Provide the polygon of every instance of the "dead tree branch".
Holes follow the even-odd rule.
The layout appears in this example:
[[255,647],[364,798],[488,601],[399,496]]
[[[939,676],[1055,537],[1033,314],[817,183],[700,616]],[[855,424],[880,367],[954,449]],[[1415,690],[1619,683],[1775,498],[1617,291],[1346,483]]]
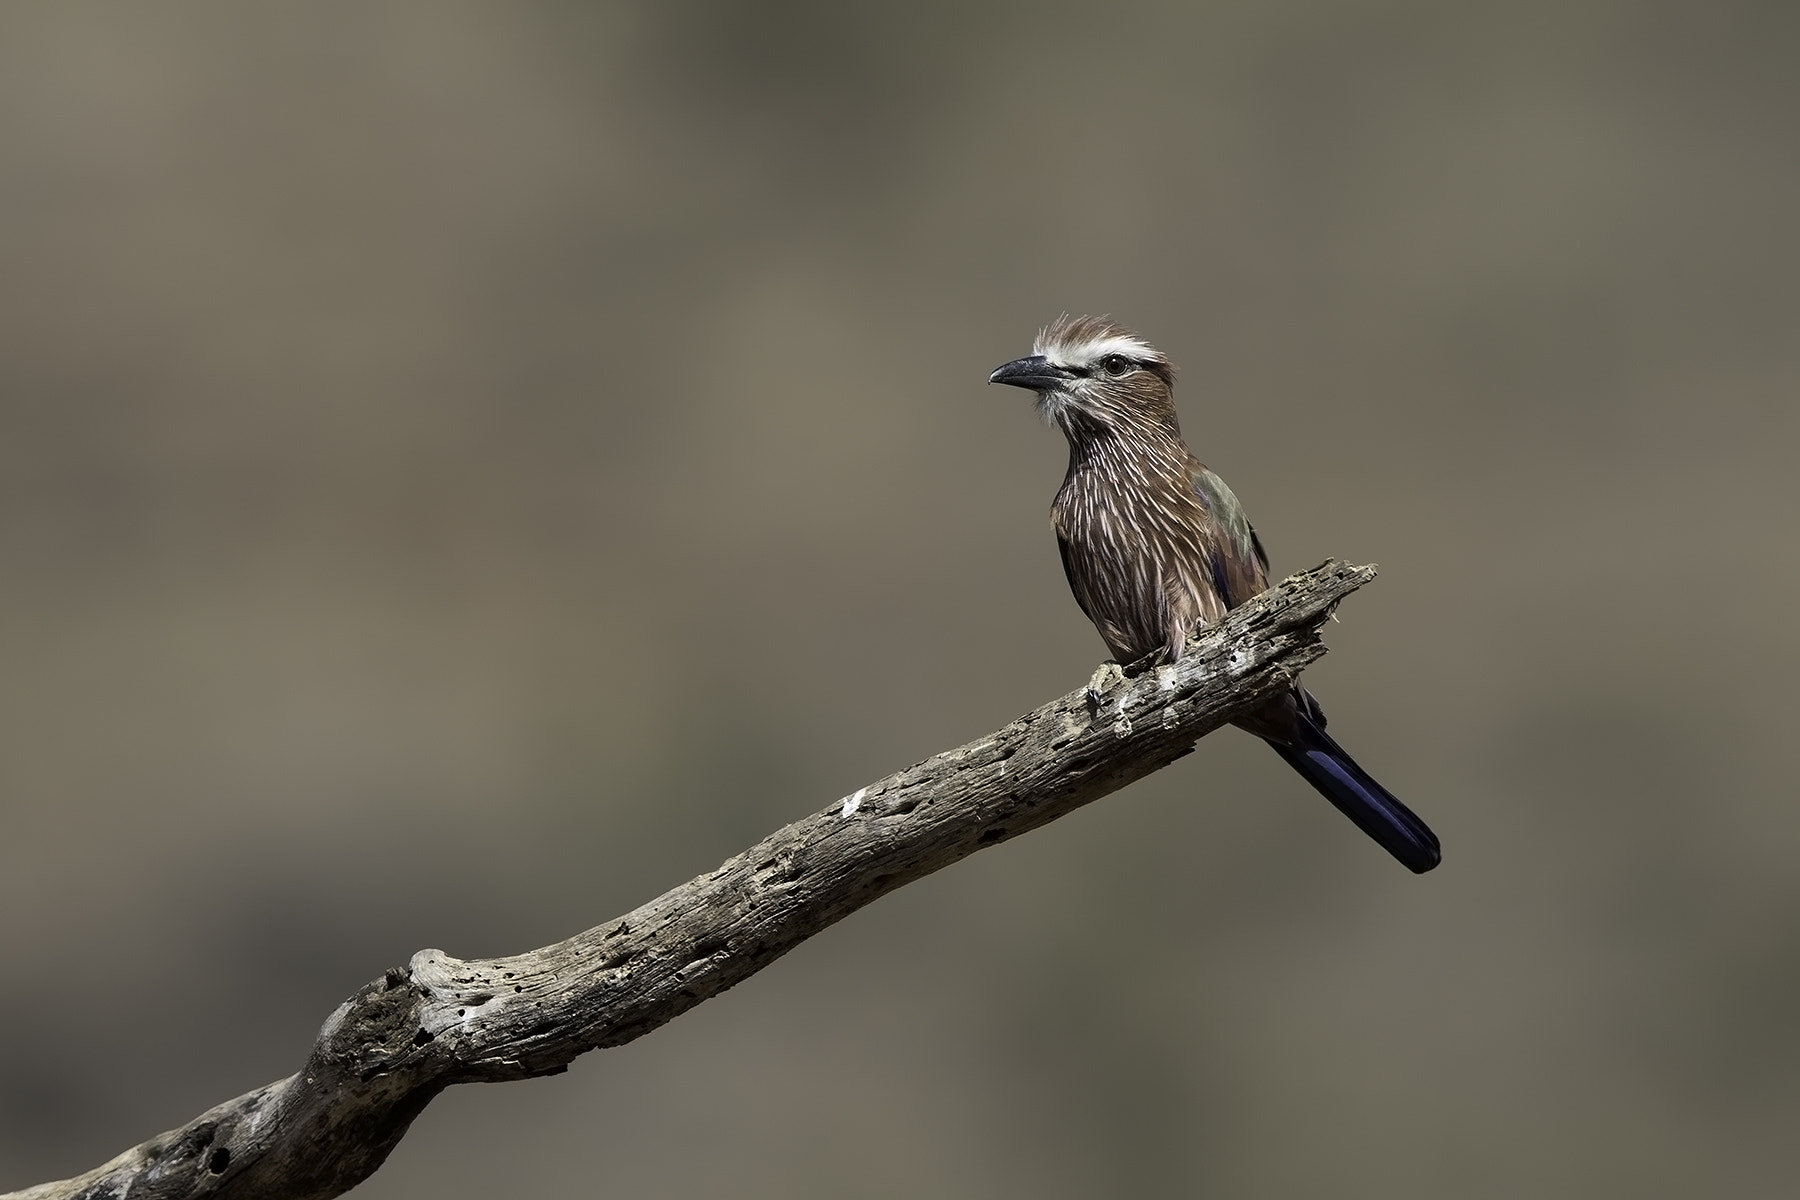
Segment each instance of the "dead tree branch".
[[513,957],[464,961],[427,949],[346,1000],[327,1020],[299,1073],[227,1102],[75,1179],[12,1192],[12,1200],[171,1200],[194,1197],[326,1198],[339,1195],[374,1173],[428,1102],[451,1084],[522,1079],[563,1071],[580,1054],[634,1040],[755,973],[809,937],[875,899],[980,850],[1050,822],[1186,755],[1200,738],[1288,685],[1324,650],[1317,631],[1343,597],[1373,577],[1375,569],[1332,561],[1277,585],[1198,637],[1180,663],[1117,682],[1094,702],[1085,690],[1061,697],[987,736],[889,776],[780,830],[711,871],[625,915],[552,946]]

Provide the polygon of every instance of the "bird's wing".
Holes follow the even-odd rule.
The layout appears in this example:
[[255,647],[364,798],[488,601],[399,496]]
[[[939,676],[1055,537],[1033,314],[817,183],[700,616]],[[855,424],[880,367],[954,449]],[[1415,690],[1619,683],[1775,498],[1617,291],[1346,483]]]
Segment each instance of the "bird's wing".
[[1143,642],[1143,635],[1136,635],[1121,622],[1117,588],[1107,593],[1107,580],[1100,572],[1100,557],[1076,551],[1059,519],[1053,522],[1057,531],[1057,550],[1062,556],[1062,572],[1069,580],[1069,592],[1075,593],[1075,601],[1100,633],[1100,637],[1120,662],[1131,662],[1148,651],[1137,647]]
[[1079,565],[1079,558],[1074,554],[1070,543],[1059,528],[1056,532],[1057,543],[1064,571],[1072,593],[1083,613],[1091,622],[1095,619],[1086,599],[1089,583]]
[[1208,468],[1196,464],[1191,476],[1193,491],[1207,512],[1213,536],[1209,538],[1213,584],[1229,608],[1235,608],[1267,588],[1269,567],[1267,555],[1240,502],[1225,482]]

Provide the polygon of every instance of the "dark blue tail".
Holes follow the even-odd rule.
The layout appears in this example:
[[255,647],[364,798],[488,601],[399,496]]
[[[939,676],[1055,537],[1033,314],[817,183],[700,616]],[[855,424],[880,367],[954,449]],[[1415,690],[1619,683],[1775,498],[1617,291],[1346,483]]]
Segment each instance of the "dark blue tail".
[[1420,818],[1364,771],[1305,711],[1299,714],[1298,737],[1290,744],[1269,743],[1295,770],[1371,838],[1414,873],[1425,873],[1440,864],[1439,840]]

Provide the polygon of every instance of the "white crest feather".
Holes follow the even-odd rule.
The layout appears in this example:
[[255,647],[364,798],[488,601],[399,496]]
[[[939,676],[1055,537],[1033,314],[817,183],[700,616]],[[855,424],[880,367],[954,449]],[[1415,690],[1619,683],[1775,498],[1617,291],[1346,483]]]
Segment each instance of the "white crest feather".
[[1110,354],[1120,354],[1138,361],[1164,361],[1161,353],[1140,338],[1106,322],[1104,318],[1071,318],[1064,317],[1040,331],[1033,343],[1033,354],[1041,355],[1051,364],[1062,367],[1088,367]]

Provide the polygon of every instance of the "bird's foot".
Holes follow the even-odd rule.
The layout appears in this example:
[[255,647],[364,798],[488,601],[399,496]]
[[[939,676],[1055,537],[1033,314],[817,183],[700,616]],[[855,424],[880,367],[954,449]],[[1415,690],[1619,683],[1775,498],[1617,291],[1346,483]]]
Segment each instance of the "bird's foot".
[[1085,691],[1090,717],[1096,716],[1104,706],[1106,693],[1124,681],[1126,677],[1123,668],[1116,661],[1107,661],[1096,669],[1086,687]]

